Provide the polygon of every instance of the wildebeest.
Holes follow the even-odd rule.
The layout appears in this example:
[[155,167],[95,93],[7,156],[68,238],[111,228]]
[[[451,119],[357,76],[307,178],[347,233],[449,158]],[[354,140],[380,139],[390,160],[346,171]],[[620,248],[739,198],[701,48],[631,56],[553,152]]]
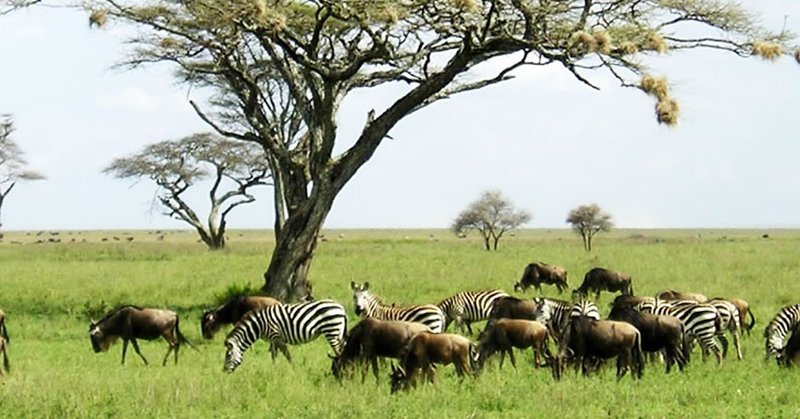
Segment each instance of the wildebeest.
[[634,295],[633,287],[630,275],[625,273],[613,271],[608,269],[598,267],[592,269],[585,274],[583,283],[579,288],[573,291],[573,295],[577,295],[581,298],[586,298],[590,290],[595,292],[595,299],[599,299],[600,293],[603,289],[610,292],[615,292],[619,291],[623,294]]
[[204,312],[201,320],[201,328],[202,334],[205,339],[213,339],[214,335],[223,325],[236,323],[248,312],[271,306],[281,302],[271,297],[235,295],[223,305],[215,309],[208,310]]
[[700,303],[704,303],[708,302],[708,298],[705,295],[697,293],[688,293],[680,292],[673,290],[665,290],[655,296],[655,298],[662,300],[672,301],[681,300],[690,300],[695,301]]
[[371,363],[376,380],[379,379],[378,357],[401,359],[404,351],[411,338],[420,332],[431,332],[430,328],[420,323],[412,322],[380,320],[376,318],[369,317],[364,319],[351,329],[347,336],[344,348],[340,356],[332,358],[331,371],[335,377],[340,378],[347,367],[357,362],[363,362],[362,383],[365,379]]
[[9,338],[6,326],[6,316],[2,309],[0,309],[0,336],[1,336],[7,341],[5,342],[10,342],[10,338]]
[[95,353],[104,352],[119,338],[123,339],[122,362],[124,366],[128,342],[131,342],[137,354],[141,357],[145,364],[149,363],[141,353],[136,339],[153,340],[163,337],[169,343],[169,348],[163,360],[162,365],[166,365],[169,354],[174,351],[175,364],[178,360],[178,355],[181,344],[185,343],[193,347],[181,332],[179,328],[179,318],[176,313],[168,310],[149,308],[143,308],[130,305],[126,305],[113,311],[97,322],[92,321],[89,329],[91,342]]
[[[10,373],[10,363],[8,358],[7,351],[8,341],[4,337],[0,336],[0,351],[3,355],[3,366],[5,369],[6,373]],[[0,368],[0,377],[2,377],[4,372]]]
[[777,351],[776,358],[779,365],[788,367],[792,367],[796,361],[800,358],[800,322],[793,327],[791,336],[784,347],[783,347]]
[[536,321],[515,319],[491,319],[479,338],[480,343],[478,349],[478,366],[481,370],[487,359],[499,350],[501,354],[500,368],[503,364],[507,352],[513,367],[517,368],[512,348],[526,349],[531,348],[534,354],[535,367],[540,367],[542,353],[547,360],[551,357],[548,347],[549,335],[546,325]]
[[468,339],[460,335],[455,334],[422,332],[414,336],[406,346],[401,366],[397,368],[392,364],[391,385],[392,394],[402,388],[407,388],[409,383],[416,387],[416,377],[419,371],[426,375],[431,384],[435,382],[434,364],[447,365],[453,363],[459,377],[463,377],[465,373],[475,372],[475,349],[473,343]]
[[[746,332],[750,336],[750,332],[754,327],[756,323],[756,320],[751,310],[748,302],[744,300],[740,299],[723,298],[719,297],[714,297],[711,301],[719,300],[726,301],[734,305],[737,309],[739,313],[742,332]],[[751,321],[748,325],[747,320],[748,315]]]
[[609,320],[596,320],[582,316],[571,319],[559,343],[559,350],[555,360],[552,364],[554,377],[560,379],[568,357],[568,352],[572,352],[576,362],[576,368],[581,365],[584,375],[588,374],[587,360],[592,359],[609,359],[617,356],[617,380],[621,379],[626,373],[628,368],[632,368],[632,377],[641,378],[644,368],[644,359],[641,346],[641,333],[629,323]]
[[688,345],[683,323],[673,316],[657,315],[646,313],[641,313],[629,307],[614,307],[608,316],[609,320],[623,321],[631,324],[637,328],[641,335],[641,346],[643,351],[652,353],[663,350],[666,354],[666,372],[669,373],[673,364],[677,362],[679,368],[682,372],[688,360],[690,349]]
[[536,320],[537,304],[532,300],[525,300],[509,296],[497,299],[494,303],[494,306],[489,316],[489,319],[509,318],[516,319]]
[[632,308],[641,303],[645,302],[654,303],[655,300],[654,297],[639,296],[635,296],[631,295],[622,294],[615,297],[615,298],[610,305],[613,311],[615,309]]
[[526,267],[520,280],[514,286],[514,290],[525,292],[530,286],[534,286],[537,291],[541,292],[541,285],[542,283],[556,286],[559,293],[562,293],[564,289],[568,289],[567,277],[567,273],[566,269],[560,266],[553,265],[549,265],[543,262],[531,263]]

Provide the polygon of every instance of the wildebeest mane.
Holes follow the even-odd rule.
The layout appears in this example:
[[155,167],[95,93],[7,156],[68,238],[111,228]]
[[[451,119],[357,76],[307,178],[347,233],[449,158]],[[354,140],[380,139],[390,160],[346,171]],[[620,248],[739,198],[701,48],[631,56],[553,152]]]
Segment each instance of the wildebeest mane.
[[94,322],[94,323],[99,325],[101,323],[106,321],[115,315],[120,311],[126,308],[133,308],[139,310],[144,310],[139,306],[127,304],[119,306],[111,311],[107,314],[101,319]]

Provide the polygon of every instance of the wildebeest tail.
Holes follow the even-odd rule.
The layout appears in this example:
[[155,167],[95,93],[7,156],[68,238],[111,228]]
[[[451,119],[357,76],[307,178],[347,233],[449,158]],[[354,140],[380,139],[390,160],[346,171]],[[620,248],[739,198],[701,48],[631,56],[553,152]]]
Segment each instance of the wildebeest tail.
[[184,336],[180,330],[179,325],[180,321],[179,317],[176,318],[175,331],[179,341],[179,344],[185,343],[191,348],[195,350],[197,350],[197,348]]
[[6,347],[7,342],[3,342],[1,343],[0,344],[0,350],[2,350],[3,354],[3,365],[5,369],[6,372],[10,372],[10,364],[9,359],[7,353],[7,345]]
[[637,334],[635,344],[633,349],[635,353],[633,354],[635,358],[637,365],[637,369],[636,373],[638,378],[642,377],[645,367],[645,361],[643,353],[641,346],[641,334]]
[[5,318],[4,320],[3,318],[2,323],[0,323],[0,333],[2,336],[6,341],[8,343],[10,342],[10,338],[9,338],[5,323]]
[[479,352],[476,346],[472,343],[470,343],[469,348],[469,363],[472,374],[476,374],[479,370],[479,364],[478,362]]
[[631,297],[632,296],[636,295],[635,294],[633,286],[633,281],[631,281],[629,285],[629,289]]
[[756,324],[756,320],[752,311],[753,310],[748,310],[748,313],[752,322],[746,327],[748,327],[748,331],[752,329],[755,325]]
[[684,362],[688,364],[689,360],[690,362],[691,348],[689,342],[688,337],[686,333],[685,326],[681,322],[681,332],[682,336],[681,341],[681,353],[683,354]]

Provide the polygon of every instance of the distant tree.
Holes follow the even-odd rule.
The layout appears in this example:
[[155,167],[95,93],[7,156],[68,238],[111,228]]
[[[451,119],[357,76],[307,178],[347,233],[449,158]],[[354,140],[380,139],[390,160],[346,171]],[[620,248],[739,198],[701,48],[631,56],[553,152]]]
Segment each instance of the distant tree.
[[[523,210],[517,210],[511,202],[499,190],[484,191],[478,200],[469,205],[467,209],[461,212],[452,225],[453,232],[457,234],[464,234],[470,230],[477,230],[482,236],[487,251],[492,249],[497,250],[499,241],[505,232],[518,227],[531,219],[531,214]],[[490,240],[494,242],[490,247]]]
[[[255,198],[248,192],[252,187],[268,184],[266,180],[270,175],[262,149],[255,144],[225,139],[208,133],[192,135],[178,140],[164,141],[147,146],[139,153],[128,157],[115,159],[103,172],[119,178],[147,178],[155,182],[159,188],[158,200],[168,211],[165,215],[184,221],[196,229],[204,243],[212,250],[224,248],[225,244],[226,217],[237,206],[254,202]],[[183,195],[191,187],[209,177],[212,181],[209,196],[211,207],[205,226]]]
[[[28,164],[23,156],[24,154],[16,143],[12,140],[11,135],[15,129],[13,119],[8,115],[3,115],[0,124],[0,214],[4,202],[10,192],[19,181],[32,181],[45,179],[45,176],[38,172],[27,169]],[[3,224],[0,220],[0,228]]]
[[573,230],[582,237],[585,251],[591,251],[593,237],[599,232],[609,232],[613,226],[611,219],[611,215],[603,212],[597,204],[590,205],[583,205],[571,210],[567,218],[566,222],[572,225]]

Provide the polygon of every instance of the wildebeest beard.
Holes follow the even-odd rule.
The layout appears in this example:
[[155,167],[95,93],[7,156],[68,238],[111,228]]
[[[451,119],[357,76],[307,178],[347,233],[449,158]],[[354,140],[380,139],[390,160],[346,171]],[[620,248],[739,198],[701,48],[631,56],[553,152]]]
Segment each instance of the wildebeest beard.
[[91,343],[95,353],[104,352],[108,350],[111,346],[118,338],[118,336],[111,336],[99,337],[94,334],[90,334]]

